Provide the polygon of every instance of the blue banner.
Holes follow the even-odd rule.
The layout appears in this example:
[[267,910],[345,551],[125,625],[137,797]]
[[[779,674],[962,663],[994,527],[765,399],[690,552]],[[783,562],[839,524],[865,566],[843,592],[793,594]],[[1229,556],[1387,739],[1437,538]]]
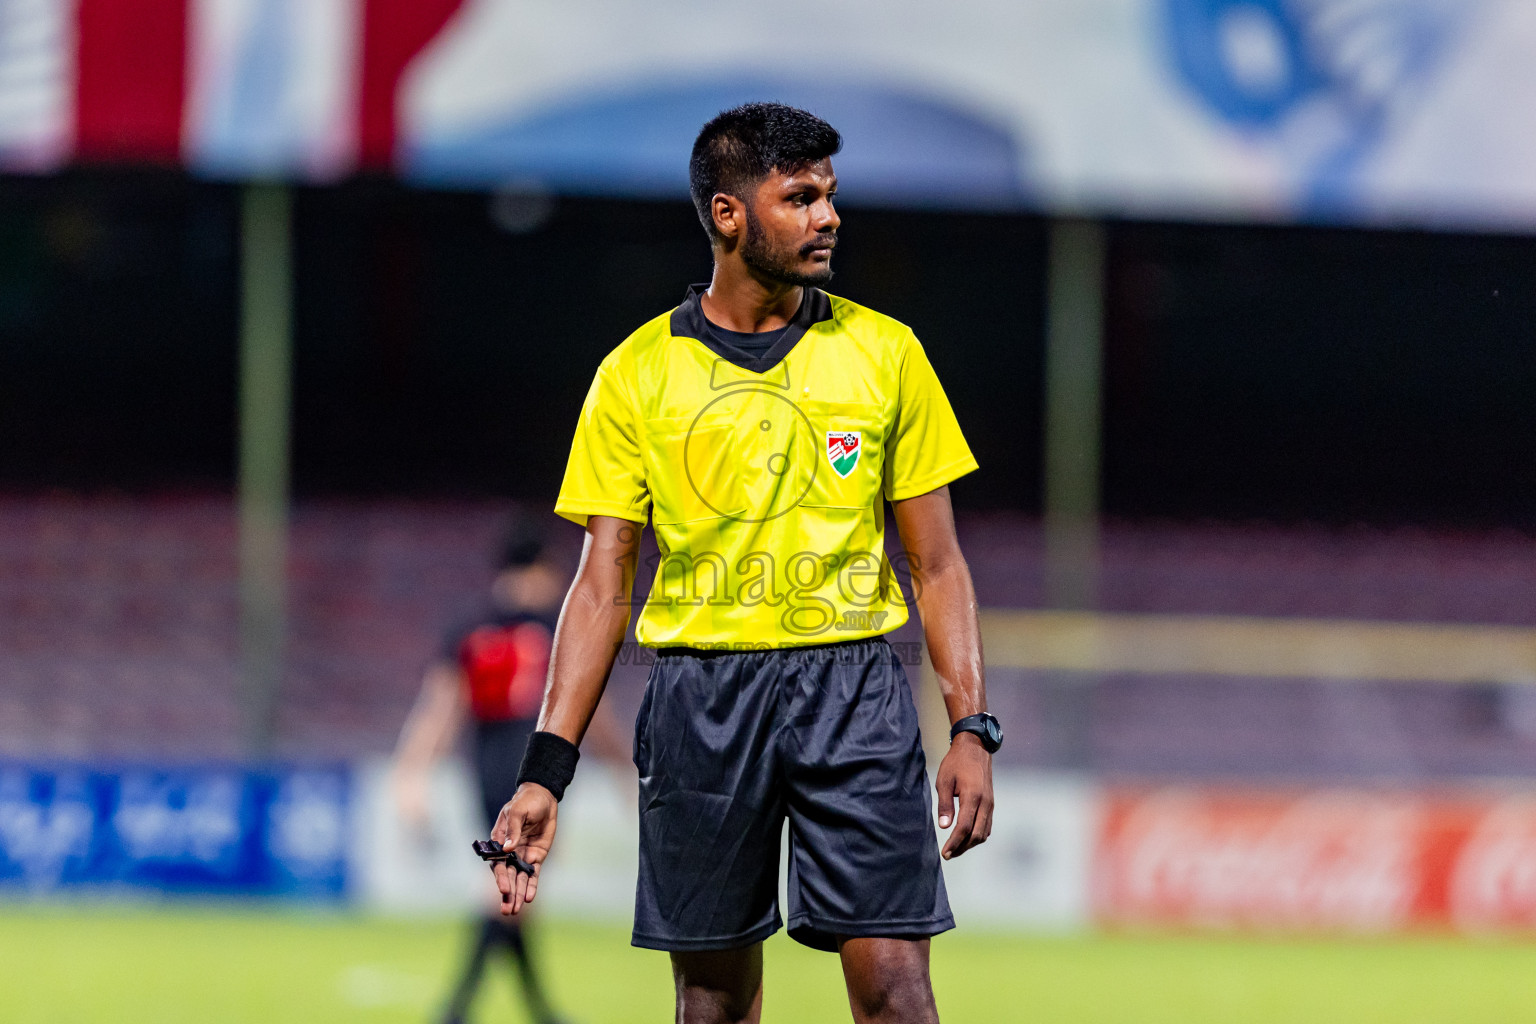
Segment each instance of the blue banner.
[[344,767],[131,766],[33,765],[0,763],[0,892],[36,894],[107,888],[190,895],[274,896],[339,900],[348,895],[347,843],[355,787],[350,770]]

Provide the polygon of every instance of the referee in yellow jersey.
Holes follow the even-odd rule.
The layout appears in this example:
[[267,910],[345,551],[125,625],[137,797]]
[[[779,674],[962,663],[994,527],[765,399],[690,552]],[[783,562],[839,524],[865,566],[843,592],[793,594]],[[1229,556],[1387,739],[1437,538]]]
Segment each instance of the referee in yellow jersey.
[[960,854],[988,838],[993,805],[990,758],[1002,734],[987,708],[973,583],[956,541],[947,484],[977,467],[929,361],[910,328],[824,291],[840,224],[831,158],[842,146],[838,132],[811,113],[778,104],[751,104],[722,113],[700,130],[690,161],[691,194],[714,248],[713,280],[631,335],[603,361],[584,403],[556,511],[587,528],[584,558],[561,613],[539,724],[492,837],[536,867],[532,876],[496,866],[505,914],[536,898],[537,870],[554,840],[558,807],[629,621],[640,531],[649,517],[662,558],[637,622],[637,638],[656,655],[636,728],[634,755],[640,775],[640,862],[633,943],[671,952],[680,1022],[703,1024],[759,1020],[762,998],[762,941],[783,924],[777,900],[782,829],[789,822],[788,928],[792,938],[840,955],[856,1022],[937,1022],[928,969],[930,937],[952,927],[914,707],[901,661],[883,636],[906,621],[907,611],[884,548],[885,501],[892,504],[929,648],[953,725],[936,783],[944,859]]

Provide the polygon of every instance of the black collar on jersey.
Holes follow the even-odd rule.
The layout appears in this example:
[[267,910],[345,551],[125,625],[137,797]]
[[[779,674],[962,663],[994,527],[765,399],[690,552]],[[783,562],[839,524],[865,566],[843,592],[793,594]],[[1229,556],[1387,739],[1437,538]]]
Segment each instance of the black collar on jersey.
[[718,356],[748,371],[762,373],[777,365],[794,347],[811,326],[832,319],[831,299],[822,291],[809,286],[804,287],[800,307],[785,329],[779,341],[760,356],[753,358],[741,351],[721,344],[706,327],[707,322],[700,305],[700,295],[708,288],[708,284],[694,284],[689,286],[683,302],[670,316],[670,332],[675,337],[689,337],[700,341]]

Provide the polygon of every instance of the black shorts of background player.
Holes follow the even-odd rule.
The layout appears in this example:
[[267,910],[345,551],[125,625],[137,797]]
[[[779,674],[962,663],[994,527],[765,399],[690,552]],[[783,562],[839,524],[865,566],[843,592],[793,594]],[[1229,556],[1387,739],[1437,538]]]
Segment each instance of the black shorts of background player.
[[[545,682],[555,622],[571,573],[536,525],[521,520],[508,531],[484,612],[449,632],[438,654],[425,673],[420,695],[403,729],[397,749],[393,779],[396,802],[406,826],[425,831],[430,825],[428,778],[435,761],[449,751],[469,724],[471,755],[487,832],[516,788],[517,769],[537,717]],[[512,957],[531,1020],[543,1024],[558,1022],[528,948],[527,923],[501,916],[490,902],[475,923],[469,953],[442,1019],[448,1024],[465,1021],[491,951],[501,947]],[[610,729],[626,763],[628,751],[616,725]]]

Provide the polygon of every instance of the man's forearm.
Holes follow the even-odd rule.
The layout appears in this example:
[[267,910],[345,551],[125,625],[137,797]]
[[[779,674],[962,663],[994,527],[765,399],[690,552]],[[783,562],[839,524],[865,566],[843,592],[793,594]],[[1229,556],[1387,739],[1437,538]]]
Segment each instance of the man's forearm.
[[951,722],[987,710],[982,651],[975,595],[968,567],[963,560],[958,558],[937,569],[918,573],[918,603],[927,647]]
[[976,599],[970,573],[957,541],[947,486],[894,504],[895,515],[909,564],[929,655],[939,681],[951,722],[986,710],[983,660]]
[[563,607],[554,636],[549,677],[537,727],[579,745],[601,699],[614,660],[627,631],[630,609],[627,592],[633,577],[639,529],[633,524],[593,517],[583,561]]

